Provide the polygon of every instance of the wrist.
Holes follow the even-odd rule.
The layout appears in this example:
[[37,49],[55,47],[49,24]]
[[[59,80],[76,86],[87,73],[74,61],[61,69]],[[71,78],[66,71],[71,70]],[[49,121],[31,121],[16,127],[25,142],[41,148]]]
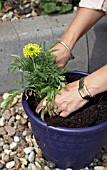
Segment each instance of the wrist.
[[68,30],[60,39],[62,41],[71,49],[69,50],[72,50],[77,41],[76,35],[72,32],[72,34],[70,31],[70,34]]
[[87,76],[84,81],[85,85],[86,85],[91,96],[92,97],[93,97],[97,94],[98,94],[100,89],[99,88],[98,86],[92,77],[88,76]]
[[74,57],[70,48],[69,49],[69,45],[68,47],[63,41],[58,42],[63,45],[67,50],[70,54],[70,59],[74,59]]
[[83,99],[90,100],[91,96],[92,97],[85,83],[84,84],[85,77],[83,77],[79,80],[79,84],[78,91],[80,95]]

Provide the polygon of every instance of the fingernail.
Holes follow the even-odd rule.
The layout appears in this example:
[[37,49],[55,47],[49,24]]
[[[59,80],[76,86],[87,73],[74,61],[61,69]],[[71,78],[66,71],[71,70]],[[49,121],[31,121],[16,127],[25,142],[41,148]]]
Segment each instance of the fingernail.
[[47,102],[46,103],[46,98],[43,102],[42,106],[45,107]]
[[35,111],[39,114],[42,109],[41,107],[40,109],[39,109]]

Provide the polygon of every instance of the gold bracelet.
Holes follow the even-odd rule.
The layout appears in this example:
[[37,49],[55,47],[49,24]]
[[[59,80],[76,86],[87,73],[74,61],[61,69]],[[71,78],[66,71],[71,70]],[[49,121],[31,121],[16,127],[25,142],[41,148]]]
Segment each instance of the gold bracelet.
[[70,59],[74,59],[74,57],[70,49],[64,42],[60,41],[59,43],[61,43],[69,52],[71,56],[70,55]]

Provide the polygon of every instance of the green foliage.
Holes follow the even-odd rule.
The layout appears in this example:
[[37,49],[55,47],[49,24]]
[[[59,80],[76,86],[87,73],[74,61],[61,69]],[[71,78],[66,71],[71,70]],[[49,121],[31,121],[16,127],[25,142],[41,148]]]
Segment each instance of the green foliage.
[[[23,50],[27,56],[23,57],[15,55],[11,55],[14,59],[10,65],[9,70],[10,68],[11,73],[18,69],[18,71],[23,73],[23,75],[24,83],[18,82],[16,79],[16,83],[22,86],[20,90],[11,90],[9,93],[9,97],[1,103],[0,107],[6,109],[14,97],[18,94],[19,94],[25,89],[31,93],[35,96],[35,99],[38,99],[38,103],[36,103],[36,105],[45,97],[47,97],[47,101],[46,105],[42,110],[41,114],[41,118],[44,119],[44,114],[46,109],[47,109],[49,114],[51,114],[47,104],[50,100],[52,103],[53,108],[57,108],[56,107],[54,100],[54,97],[58,94],[60,93],[60,89],[64,86],[65,86],[65,79],[64,72],[65,74],[68,70],[65,68],[59,68],[58,65],[55,60],[56,60],[56,56],[53,56],[52,53],[54,51],[50,51],[50,47],[49,49],[46,49],[46,47],[45,43],[42,43],[39,47],[38,45],[38,49],[35,49],[37,45],[38,44],[28,44],[23,48],[27,50]],[[38,56],[36,55],[40,49]],[[32,54],[35,54],[35,55],[32,56]]]
[[0,11],[1,11],[3,3],[3,0],[0,0]]
[[[78,4],[80,0],[39,0],[39,2],[36,7],[37,8],[41,9],[41,14],[39,15],[45,15],[57,13],[66,13],[73,10],[73,6],[78,6]],[[11,4],[14,4],[14,0],[0,0],[0,10],[2,9],[5,1],[11,2]],[[17,6],[23,6],[23,4],[24,0],[18,0],[17,4],[19,5]],[[29,0],[29,4],[31,1],[32,0]]]
[[73,8],[72,4],[69,0],[65,2],[62,1],[64,0],[60,1],[62,0],[50,0],[52,1],[48,0],[40,0],[40,4],[43,10],[42,11],[41,15],[43,15],[55,13],[65,13],[72,10]]

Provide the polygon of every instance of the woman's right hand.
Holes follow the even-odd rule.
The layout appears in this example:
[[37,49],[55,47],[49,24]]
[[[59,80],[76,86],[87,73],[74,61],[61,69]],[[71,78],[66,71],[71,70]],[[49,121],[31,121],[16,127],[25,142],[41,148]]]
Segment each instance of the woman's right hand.
[[71,55],[70,54],[70,53],[62,44],[58,43],[52,48],[50,49],[53,50],[58,50],[54,52],[51,53],[56,56],[57,56],[56,59],[57,64],[58,62],[59,67],[64,67],[67,63],[69,60]]

